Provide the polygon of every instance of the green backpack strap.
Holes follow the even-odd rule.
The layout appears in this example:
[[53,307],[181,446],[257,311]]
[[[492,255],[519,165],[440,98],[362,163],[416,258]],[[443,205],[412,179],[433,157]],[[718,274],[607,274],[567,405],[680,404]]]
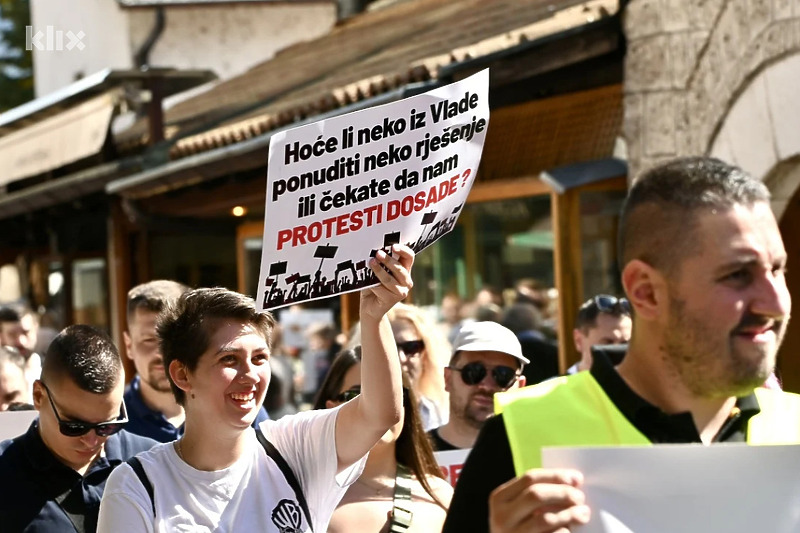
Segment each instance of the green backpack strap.
[[392,516],[390,526],[389,533],[405,533],[411,525],[413,514],[410,508],[411,500],[412,476],[409,468],[398,463],[396,472]]

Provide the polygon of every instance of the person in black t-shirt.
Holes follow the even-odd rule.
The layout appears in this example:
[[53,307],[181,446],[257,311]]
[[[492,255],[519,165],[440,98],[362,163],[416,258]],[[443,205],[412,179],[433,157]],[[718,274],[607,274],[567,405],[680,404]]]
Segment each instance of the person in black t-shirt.
[[470,322],[462,327],[453,345],[453,354],[449,366],[444,370],[445,388],[449,394],[449,422],[428,432],[435,451],[442,451],[469,448],[473,446],[481,428],[494,412],[494,393],[524,386],[526,378],[521,374],[523,366],[530,361],[523,356],[520,343],[512,331],[495,322]]

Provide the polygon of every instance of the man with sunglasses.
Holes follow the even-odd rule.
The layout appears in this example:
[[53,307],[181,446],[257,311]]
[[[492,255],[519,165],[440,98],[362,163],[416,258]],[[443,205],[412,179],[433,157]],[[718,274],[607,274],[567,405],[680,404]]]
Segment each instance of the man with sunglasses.
[[484,423],[493,414],[495,393],[525,386],[525,377],[521,374],[523,366],[530,362],[522,353],[520,342],[512,331],[495,322],[484,321],[469,323],[463,326],[454,342],[452,359],[444,372],[446,390],[449,394],[449,423],[428,432],[435,451],[442,451],[472,448]]
[[630,338],[632,325],[630,304],[627,299],[605,294],[599,294],[586,301],[579,309],[573,334],[573,338],[576,348],[581,355],[581,360],[567,370],[567,374],[574,374],[580,371],[589,370],[592,365],[592,346],[622,345],[627,343]]
[[[567,531],[598,518],[586,504],[581,471],[542,468],[541,449],[548,446],[619,446],[682,443],[800,444],[800,396],[760,387],[774,369],[777,351],[786,331],[791,305],[785,274],[787,255],[765,185],[740,169],[711,158],[694,157],[674,160],[655,167],[634,182],[622,210],[618,251],[622,285],[633,309],[633,330],[626,355],[617,367],[597,352],[590,370],[496,397],[500,413],[486,423],[461,473],[443,532],[490,531],[494,533]],[[751,507],[758,513],[757,499]],[[657,485],[657,478],[646,482]]]
[[64,329],[51,343],[43,363],[41,378],[34,382],[33,399],[39,416],[24,435],[0,443],[0,531],[68,532],[89,533],[96,531],[99,506],[106,480],[113,469],[130,457],[153,446],[155,441],[121,431],[128,419],[123,399],[124,381],[122,362],[116,347],[107,335],[89,326],[75,325]]

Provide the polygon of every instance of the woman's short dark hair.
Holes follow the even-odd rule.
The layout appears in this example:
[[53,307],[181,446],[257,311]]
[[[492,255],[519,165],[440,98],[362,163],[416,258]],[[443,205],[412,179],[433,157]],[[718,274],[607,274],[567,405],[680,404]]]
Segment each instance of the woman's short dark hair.
[[178,360],[190,371],[195,370],[201,356],[209,349],[210,339],[224,320],[232,319],[251,325],[269,344],[271,333],[275,323],[271,313],[264,311],[258,311],[252,298],[224,288],[202,288],[185,292],[173,303],[167,306],[159,316],[157,327],[164,363],[173,393],[178,403],[184,405],[185,393],[173,382],[168,370],[172,361]]

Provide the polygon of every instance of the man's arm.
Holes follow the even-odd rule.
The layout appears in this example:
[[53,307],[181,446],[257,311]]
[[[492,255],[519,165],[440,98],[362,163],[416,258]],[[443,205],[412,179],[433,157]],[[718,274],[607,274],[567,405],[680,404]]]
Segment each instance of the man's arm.
[[362,356],[361,367],[361,393],[357,398],[345,404],[339,412],[336,425],[336,443],[339,472],[353,464],[366,454],[385,432],[400,420],[402,408],[402,384],[400,363],[390,324],[385,315],[396,303],[406,298],[412,286],[411,272],[414,256],[412,249],[402,245],[393,245],[393,258],[380,250],[369,264],[382,285],[361,291],[360,311]]
[[460,533],[466,531],[478,533],[546,532],[557,531],[561,528],[585,523],[588,519],[588,509],[583,504],[583,493],[577,489],[582,479],[581,475],[576,471],[539,469],[533,470],[520,477],[516,477],[509,443],[502,415],[498,415],[487,420],[461,472],[442,533]]

